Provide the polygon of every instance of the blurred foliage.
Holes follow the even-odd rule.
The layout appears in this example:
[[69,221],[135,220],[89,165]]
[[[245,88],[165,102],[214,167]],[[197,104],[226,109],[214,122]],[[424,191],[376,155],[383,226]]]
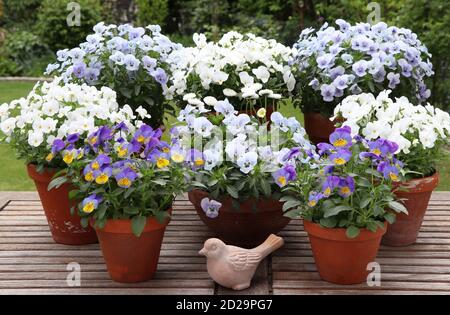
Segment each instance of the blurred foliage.
[[137,22],[139,25],[143,25],[156,24],[161,25],[165,24],[168,16],[168,0],[136,0],[137,8]]
[[68,6],[69,3],[74,1],[69,0],[43,0],[38,12],[37,32],[48,46],[54,51],[68,47],[72,48],[83,42],[88,34],[92,33],[92,27],[99,22],[103,20],[103,9],[99,0],[78,0],[74,3],[78,3],[80,10],[80,25],[68,26],[68,15],[73,13]]
[[[10,33],[14,30],[25,30],[36,35],[54,51],[60,48],[73,47],[83,40],[96,22],[103,20],[117,24],[129,22],[139,25],[160,24],[165,32],[173,40],[188,45],[192,44],[192,33],[203,32],[212,40],[218,39],[224,33],[231,30],[242,32],[250,32],[269,38],[273,38],[287,45],[291,45],[296,41],[301,30],[307,27],[319,27],[325,22],[331,23],[340,17],[350,22],[366,22],[373,9],[368,5],[370,1],[362,0],[185,0],[76,0],[81,6],[81,27],[67,27],[66,21],[68,0],[0,0],[0,27],[7,29]],[[432,60],[436,74],[428,84],[432,89],[432,103],[446,107],[450,101],[450,79],[448,75],[450,59],[447,51],[450,40],[450,0],[376,0],[380,7],[381,20],[389,24],[412,29],[427,46],[433,55]],[[0,72],[17,73],[16,65],[8,64],[9,57],[4,54],[8,51],[0,46]]]

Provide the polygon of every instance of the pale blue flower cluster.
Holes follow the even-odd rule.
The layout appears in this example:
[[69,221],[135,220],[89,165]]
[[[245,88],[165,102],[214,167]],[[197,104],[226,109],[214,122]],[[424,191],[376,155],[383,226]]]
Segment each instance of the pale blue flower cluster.
[[125,82],[138,80],[143,81],[153,80],[162,86],[164,95],[168,97],[171,92],[167,85],[170,75],[166,71],[170,70],[169,61],[170,52],[183,48],[181,44],[174,43],[167,37],[160,33],[162,29],[157,25],[150,25],[145,28],[141,27],[134,27],[128,24],[120,25],[106,25],[102,22],[94,26],[94,33],[87,36],[86,41],[75,48],[57,51],[57,62],[48,66],[45,74],[59,74],[65,82],[85,82],[91,85],[105,85],[109,83],[117,83],[121,80]]
[[298,41],[294,46],[296,51],[292,64],[297,66],[299,72],[303,75],[307,85],[321,95],[322,99],[326,102],[338,101],[341,97],[362,92],[374,92],[383,90],[388,88],[394,90],[402,85],[406,87],[413,86],[413,94],[421,102],[430,97],[430,91],[424,83],[424,77],[433,75],[432,65],[430,61],[431,55],[412,30],[390,26],[383,22],[372,25],[365,23],[359,23],[352,25],[341,19],[336,20],[337,27],[330,26],[326,23],[316,32],[311,28],[303,30]]

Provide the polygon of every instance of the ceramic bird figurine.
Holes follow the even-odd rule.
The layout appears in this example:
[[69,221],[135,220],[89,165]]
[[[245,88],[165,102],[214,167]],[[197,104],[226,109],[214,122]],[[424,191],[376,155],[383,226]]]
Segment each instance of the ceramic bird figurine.
[[222,286],[236,290],[243,290],[249,287],[252,278],[260,262],[267,256],[282,246],[285,242],[281,237],[271,234],[262,244],[252,249],[246,249],[226,244],[219,239],[215,238],[211,238],[205,241],[204,246],[198,253],[207,257],[207,270],[212,279]]

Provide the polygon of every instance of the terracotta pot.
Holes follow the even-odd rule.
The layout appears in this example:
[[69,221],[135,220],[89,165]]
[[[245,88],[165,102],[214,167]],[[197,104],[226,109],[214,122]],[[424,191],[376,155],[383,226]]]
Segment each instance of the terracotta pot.
[[[199,190],[193,190],[188,193],[189,199],[194,205],[198,215],[205,224],[221,239],[226,243],[246,247],[252,247],[260,244],[271,234],[276,234],[281,230],[290,222],[290,218],[283,216],[282,206],[283,204],[276,200],[266,199],[258,199],[260,200],[251,199],[244,202],[240,205],[240,209],[233,208],[232,203],[232,198],[227,196],[217,200],[223,204],[216,218],[210,218],[206,216],[200,204],[203,198],[210,198],[207,192]],[[256,201],[255,207],[253,206]]]
[[95,231],[91,227],[83,228],[80,222],[80,217],[75,214],[71,216],[70,209],[73,206],[77,206],[75,202],[69,199],[68,194],[71,189],[70,184],[64,184],[59,187],[48,191],[48,186],[51,181],[53,176],[56,172],[55,170],[45,169],[43,173],[37,173],[35,165],[29,164],[27,167],[28,175],[34,180],[48,223],[53,238],[56,243],[71,245],[93,244],[98,242]]
[[156,272],[165,229],[170,220],[168,218],[165,223],[161,224],[154,218],[148,218],[145,228],[139,238],[133,234],[131,226],[131,220],[126,219],[116,220],[108,220],[104,228],[100,229],[96,228],[97,234],[110,277],[116,282],[129,283],[142,282],[151,279]]
[[310,141],[316,145],[322,142],[329,142],[329,137],[331,133],[335,130],[334,123],[325,117],[321,114],[317,112],[305,112],[304,115],[304,124],[305,130],[309,137]]
[[387,233],[384,236],[382,240],[382,244],[390,246],[406,246],[415,243],[431,196],[432,192],[437,186],[439,182],[439,174],[435,173],[434,175],[424,178],[411,180],[396,186],[408,190],[406,191],[395,189],[395,195],[400,199],[404,199],[403,201],[408,211],[408,215],[403,213],[397,214],[395,224],[389,225]]
[[367,276],[370,271],[367,270],[367,265],[375,260],[379,247],[382,236],[386,231],[387,222],[384,229],[378,228],[375,233],[365,229],[361,229],[360,234],[355,238],[351,239],[346,236],[346,229],[340,228],[327,229],[322,227],[318,224],[304,220],[304,228],[307,233],[310,240],[313,254],[318,271],[321,278],[326,281],[338,284],[357,284],[366,281]]

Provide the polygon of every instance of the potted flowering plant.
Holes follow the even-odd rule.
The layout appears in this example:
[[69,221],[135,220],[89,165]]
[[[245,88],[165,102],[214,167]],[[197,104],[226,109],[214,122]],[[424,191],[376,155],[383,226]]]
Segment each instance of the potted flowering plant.
[[57,51],[57,62],[48,66],[46,74],[56,74],[63,77],[64,82],[85,83],[97,87],[106,86],[116,91],[118,103],[122,106],[128,103],[134,110],[142,105],[150,113],[151,117],[146,119],[152,126],[158,127],[163,124],[163,116],[166,111],[174,113],[174,108],[164,100],[171,99],[172,91],[169,87],[170,83],[170,76],[169,71],[170,65],[169,54],[173,51],[181,48],[181,44],[175,44],[162,34],[159,25],[150,25],[145,28],[141,27],[134,27],[128,24],[120,25],[106,25],[102,22],[93,27],[94,33],[87,36],[86,41],[75,48]]
[[[282,203],[278,201],[281,188],[296,178],[302,167],[308,168],[312,159],[316,158],[309,143],[304,137],[304,130],[295,118],[285,118],[278,111],[271,114],[271,130],[267,130],[267,122],[262,122],[264,115],[259,119],[243,114],[236,114],[233,106],[227,101],[219,101],[215,106],[217,116],[201,117],[197,109],[191,107],[182,119],[187,124],[174,127],[172,131],[173,145],[180,148],[190,166],[195,172],[189,197],[201,219],[217,234],[228,242],[246,246],[258,244],[272,233],[276,233],[286,226],[290,219],[283,216]],[[295,161],[300,161],[297,168]]]
[[59,78],[50,83],[38,83],[27,97],[0,106],[1,118],[0,128],[6,138],[4,139],[16,150],[18,158],[25,160],[29,176],[34,180],[46,215],[53,238],[57,243],[68,244],[84,244],[96,242],[95,232],[89,228],[82,228],[78,217],[70,215],[70,208],[72,204],[67,196],[71,186],[67,183],[61,183],[57,189],[49,191],[48,187],[52,178],[56,173],[65,168],[66,163],[70,163],[82,157],[82,152],[71,150],[64,150],[64,156],[58,154],[63,148],[61,138],[67,138],[69,142],[84,141],[89,133],[98,125],[121,121],[127,125],[134,116],[129,106],[119,110],[115,92],[108,88],[99,89],[85,85],[67,84],[61,87]]
[[400,180],[400,168],[393,154],[397,149],[397,144],[381,138],[371,141],[358,136],[352,138],[350,127],[343,127],[335,130],[330,136],[330,143],[321,143],[317,146],[322,159],[320,172],[314,176],[309,176],[306,181],[293,181],[285,189],[286,196],[282,200],[295,206],[287,206],[291,215],[297,213],[303,217],[304,228],[309,237],[314,257],[320,276],[327,281],[340,284],[352,284],[364,282],[368,274],[367,264],[375,260],[382,236],[386,231],[387,223],[395,220],[395,214],[387,209],[392,209],[396,212],[406,213],[405,207],[396,200],[391,188],[392,183]]
[[344,99],[335,109],[335,116],[345,119],[344,125],[350,126],[355,134],[359,133],[369,139],[383,137],[398,144],[397,156],[404,164],[405,181],[398,185],[395,194],[403,199],[410,215],[400,214],[396,222],[390,226],[383,240],[384,244],[396,246],[408,245],[415,242],[425,214],[432,191],[437,187],[439,178],[436,162],[445,152],[443,148],[450,135],[450,115],[443,111],[430,105],[412,105],[406,97],[401,97],[394,100],[389,97],[390,91],[383,91],[376,97],[371,94],[363,94],[356,96],[350,96]]
[[433,75],[432,65],[430,61],[431,56],[426,48],[411,30],[387,25],[383,21],[373,25],[366,23],[359,23],[352,25],[339,18],[336,22],[338,29],[325,23],[315,34],[313,29],[309,28],[302,31],[299,40],[294,46],[296,52],[292,62],[296,69],[297,79],[300,83],[298,91],[301,98],[302,109],[305,114],[305,128],[313,142],[325,141],[334,129],[333,123],[328,119],[332,114],[335,106],[346,96],[367,92],[376,93],[388,88],[393,90],[397,97],[404,95],[422,102],[431,95],[424,82],[424,78]]
[[[88,226],[89,221],[96,230],[109,273],[112,279],[119,282],[138,282],[150,279],[156,271],[164,232],[169,221],[173,202],[177,194],[185,192],[188,178],[179,156],[173,157],[174,152],[167,143],[161,140],[162,130],[154,129],[143,123],[134,133],[125,125],[121,123],[111,128],[105,125],[90,134],[85,143],[79,142],[78,150],[84,152],[83,157],[69,164],[65,176],[54,179],[54,182],[68,178],[76,188],[71,196],[81,201],[77,208],[83,226]],[[66,147],[72,146],[68,138],[65,142]]]
[[289,66],[288,61],[292,54],[292,49],[287,47],[273,40],[269,40],[250,34],[243,35],[236,32],[228,32],[217,42],[208,42],[204,34],[194,34],[193,38],[195,43],[195,47],[188,47],[172,53],[172,59],[180,61],[171,64],[176,93],[188,104],[202,108],[206,105],[214,106],[218,100],[228,98],[238,111],[245,111],[249,114],[254,114],[258,108],[266,108],[269,117],[276,103],[281,99],[286,99],[294,88],[296,82]]

